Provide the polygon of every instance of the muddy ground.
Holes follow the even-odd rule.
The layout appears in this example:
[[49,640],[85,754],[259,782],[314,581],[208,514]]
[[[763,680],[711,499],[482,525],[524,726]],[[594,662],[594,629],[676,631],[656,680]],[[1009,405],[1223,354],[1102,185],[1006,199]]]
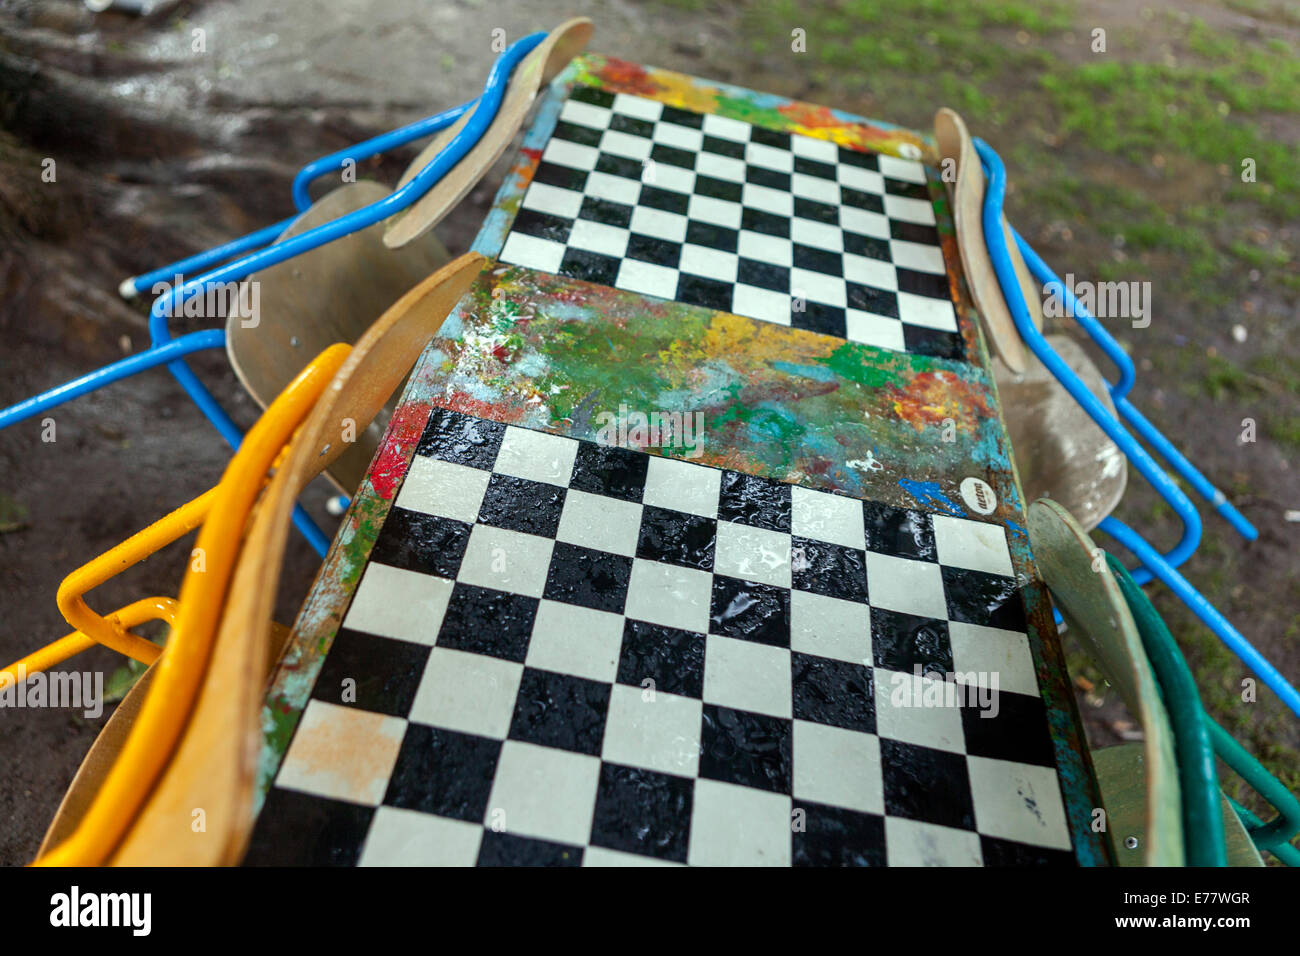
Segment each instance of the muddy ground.
[[[289,183],[302,162],[475,95],[489,67],[491,30],[500,27],[512,39],[581,11],[598,25],[592,48],[626,58],[833,105],[922,128],[946,96],[935,75],[914,75],[908,96],[884,97],[870,77],[890,66],[865,63],[851,76],[823,74],[793,56],[753,56],[755,31],[772,30],[777,48],[789,33],[742,4],[594,2],[489,3],[484,0],[294,0],[272,5],[242,0],[191,0],[146,17],[90,13],[75,0],[0,1],[0,407],[146,346],[146,306],[117,298],[119,280],[290,215]],[[67,572],[216,482],[229,455],[225,445],[170,376],[158,369],[54,410],[55,442],[43,441],[39,418],[0,433],[0,655],[6,662],[67,631],[53,600],[57,584]],[[1284,521],[1285,511],[1298,508],[1295,447],[1279,440],[1237,443],[1242,417],[1297,414],[1296,384],[1254,371],[1259,357],[1297,352],[1289,300],[1256,290],[1247,310],[1179,307],[1127,342],[1142,366],[1136,401],[1262,528],[1261,540],[1247,547],[1208,516],[1204,552],[1187,567],[1188,576],[1293,679],[1300,680],[1297,524]],[[0,865],[27,861],[100,724],[63,710],[6,710],[0,718],[7,760],[0,782]],[[1047,258],[1082,275],[1116,257],[1108,236],[1072,235],[1050,211],[1015,202],[1009,208],[1019,227]],[[190,546],[183,541],[95,591],[93,605],[106,610],[151,593],[175,594]],[[1205,649],[1190,620],[1163,597],[1159,606],[1188,634],[1189,653],[1220,708],[1232,708],[1241,668]],[[1298,739],[1266,693],[1258,711],[1219,717],[1278,744],[1273,760],[1290,762]],[[1174,522],[1136,477],[1118,514],[1167,547],[1174,539]],[[496,173],[478,187],[439,232],[453,253],[466,250],[500,181]],[[257,415],[218,352],[192,364],[242,426]],[[315,572],[315,556],[301,541],[290,551],[279,618],[287,622]],[[1100,689],[1079,693],[1091,736],[1111,743],[1128,729]],[[1111,17],[1158,46],[1164,19],[1132,17],[1118,2],[1079,14],[1082,34],[1093,19]],[[1295,31],[1286,21],[1252,20],[1246,4],[1186,6],[1234,18],[1235,28]],[[1179,256],[1144,261],[1147,277],[1168,287],[1181,282]],[[393,183],[413,154],[408,151],[364,167],[361,174]],[[319,480],[304,499],[323,528],[335,525],[323,506],[331,490]],[[110,652],[92,651],[75,666],[112,672],[120,662]],[[1218,390],[1190,387],[1225,372],[1242,374]],[[1156,202],[1178,206],[1180,193],[1152,189]],[[1004,144],[1018,135],[1014,116],[1000,124]],[[991,32],[989,42],[1021,42],[1009,29]],[[45,159],[56,161],[56,182],[40,179]],[[1243,344],[1231,332],[1245,318],[1251,333]],[[1295,131],[1282,116],[1277,135],[1293,142]],[[1033,174],[1011,156],[1010,177]],[[203,30],[204,51],[194,52],[195,29]],[[1141,175],[1130,171],[1129,184],[1146,191]]]

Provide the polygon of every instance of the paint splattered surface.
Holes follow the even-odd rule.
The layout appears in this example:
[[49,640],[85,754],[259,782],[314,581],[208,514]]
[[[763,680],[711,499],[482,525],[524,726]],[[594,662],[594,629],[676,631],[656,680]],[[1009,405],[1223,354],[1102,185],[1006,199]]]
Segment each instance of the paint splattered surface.
[[[392,427],[295,627],[296,632],[267,703],[262,786],[267,786],[280,763],[414,453],[414,444],[434,408],[589,441],[609,437],[665,458],[677,458],[893,506],[1002,524],[1006,530],[1011,564],[1025,602],[1027,638],[1052,740],[1066,820],[1080,862],[1102,862],[1105,850],[1088,825],[1097,800],[1045,595],[1028,551],[1021,500],[984,348],[965,298],[943,191],[934,187],[933,205],[966,349],[963,361],[896,352],[696,306],[656,300],[605,286],[507,265],[485,272],[417,366]],[[559,78],[541,108],[474,248],[491,256],[501,249],[572,83],[579,83],[854,146],[934,161],[928,140],[918,134],[831,111],[588,55]],[[669,441],[635,417],[655,413],[691,422],[692,432]]]

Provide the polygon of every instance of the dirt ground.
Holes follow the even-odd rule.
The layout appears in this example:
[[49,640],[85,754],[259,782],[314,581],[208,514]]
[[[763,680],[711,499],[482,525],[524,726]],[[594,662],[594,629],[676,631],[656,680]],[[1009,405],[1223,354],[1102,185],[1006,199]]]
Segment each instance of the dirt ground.
[[[922,128],[945,96],[932,77],[915,77],[915,98],[883,101],[874,87],[807,73],[798,59],[743,55],[756,22],[744,4],[460,0],[291,0],[273,5],[241,0],[191,0],[146,17],[90,13],[76,0],[0,0],[0,407],[146,346],[146,306],[121,302],[115,291],[121,279],[290,215],[289,184],[302,162],[476,95],[489,67],[491,30],[500,27],[510,40],[581,11],[597,22],[593,49],[634,60],[820,102]],[[0,433],[0,655],[6,662],[68,631],[53,601],[58,581],[74,568],[215,483],[230,451],[168,373],[157,369],[54,410],[55,442],[43,441],[40,417]],[[1222,373],[1219,363],[1248,376],[1260,356],[1296,354],[1295,325],[1282,300],[1257,293],[1251,336],[1242,344],[1231,333],[1239,311],[1181,308],[1129,343],[1141,367],[1136,402],[1261,527],[1261,539],[1247,547],[1207,513],[1204,549],[1186,574],[1295,681],[1300,680],[1297,554],[1300,525],[1283,517],[1299,505],[1296,447],[1278,441],[1236,442],[1241,420],[1263,405],[1292,417],[1298,406],[1295,383],[1268,379],[1254,391],[1230,377],[1216,396],[1186,385]],[[8,766],[0,778],[0,865],[27,862],[100,724],[63,710],[7,710],[1,716]],[[1058,221],[1031,205],[1017,207],[1013,192],[1010,209],[1020,229],[1047,258],[1085,277],[1093,264],[1114,260],[1108,237],[1069,237]],[[190,544],[185,539],[95,591],[93,605],[108,610],[145,595],[176,593]],[[1136,476],[1118,514],[1167,548],[1175,538],[1175,522]],[[204,353],[191,364],[242,426],[257,415],[219,353]],[[439,233],[454,254],[467,248],[500,181],[496,173],[478,186]],[[279,619],[287,622],[315,572],[315,556],[299,538],[289,555]],[[1079,694],[1092,736],[1104,741],[1125,735],[1121,717],[1099,689]],[[1194,664],[1230,702],[1242,675],[1236,662],[1189,649]],[[1251,721],[1286,754],[1296,753],[1296,730],[1267,698]],[[361,175],[393,183],[413,154],[409,150],[362,168]],[[331,489],[319,480],[304,499],[323,528],[335,526],[323,507]],[[76,661],[77,669],[115,670],[121,660],[95,650]],[[1177,254],[1154,263],[1152,280],[1180,281]],[[1176,630],[1195,626],[1168,598],[1159,599]],[[56,162],[56,183],[41,182],[46,158]],[[1122,17],[1125,4],[1103,4],[1108,16]],[[204,30],[204,52],[194,52],[195,29]]]

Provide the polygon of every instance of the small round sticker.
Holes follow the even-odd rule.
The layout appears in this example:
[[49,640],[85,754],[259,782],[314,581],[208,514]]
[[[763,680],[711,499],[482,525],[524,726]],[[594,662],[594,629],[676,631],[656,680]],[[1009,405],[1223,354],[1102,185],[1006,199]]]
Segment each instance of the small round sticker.
[[997,498],[991,486],[981,478],[975,477],[967,477],[960,484],[960,495],[967,506],[980,515],[989,515],[997,508]]

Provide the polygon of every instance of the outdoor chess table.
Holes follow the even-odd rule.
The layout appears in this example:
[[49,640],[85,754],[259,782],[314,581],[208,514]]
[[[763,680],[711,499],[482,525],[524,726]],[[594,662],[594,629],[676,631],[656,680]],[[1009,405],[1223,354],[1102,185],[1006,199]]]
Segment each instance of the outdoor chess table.
[[1102,837],[1090,828],[1097,799],[1046,593],[1031,560],[1020,493],[987,353],[963,282],[948,204],[930,137],[834,111],[589,54],[572,64],[544,99],[474,248],[495,260],[425,351],[300,617],[266,703],[262,806],[247,862],[363,864],[1024,864],[1105,862]]

